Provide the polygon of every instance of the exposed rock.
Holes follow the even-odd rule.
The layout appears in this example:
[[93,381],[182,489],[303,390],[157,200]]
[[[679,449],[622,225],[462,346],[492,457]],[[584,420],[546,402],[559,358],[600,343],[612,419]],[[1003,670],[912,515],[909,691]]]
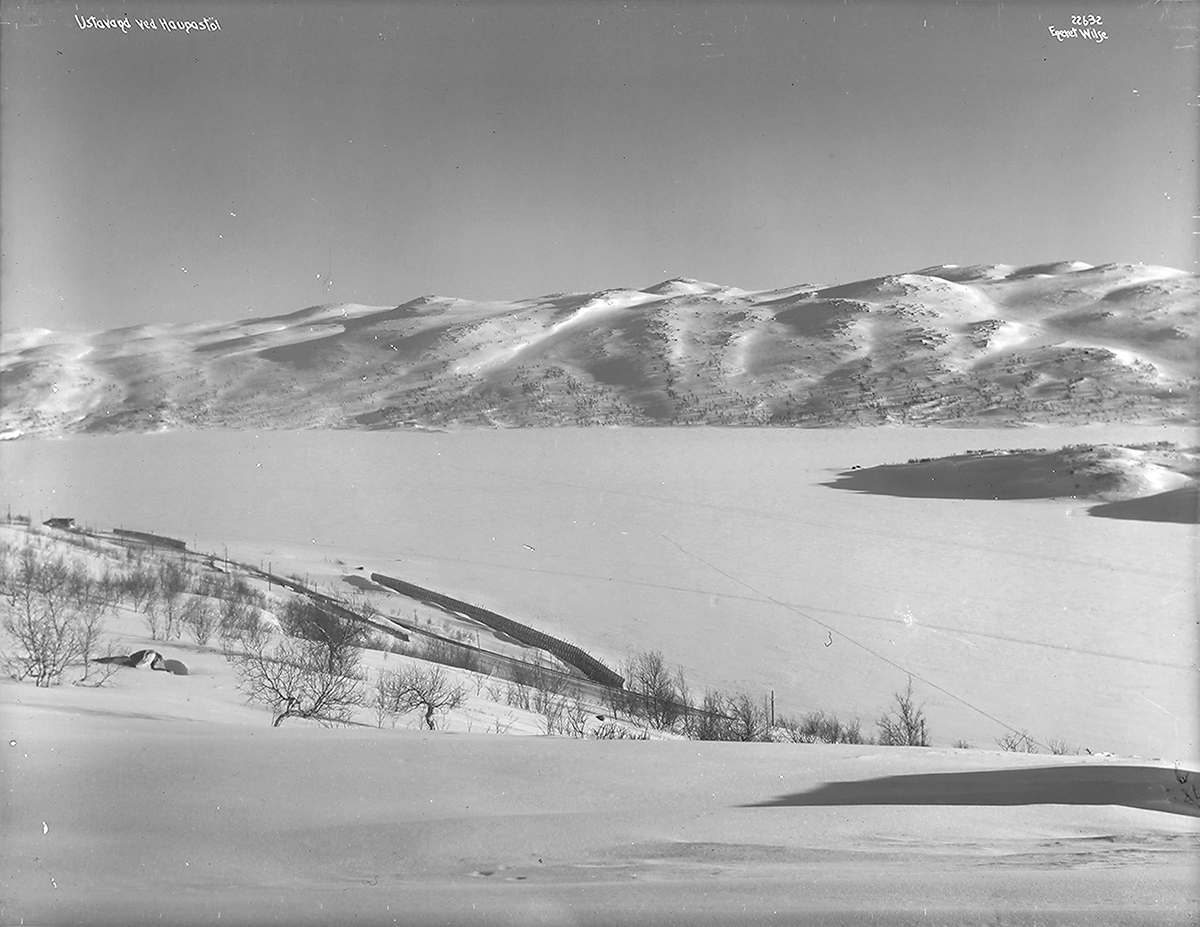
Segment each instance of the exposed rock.
[[165,671],[177,675],[188,675],[188,668],[184,663],[178,660],[164,658],[158,651],[151,649],[144,649],[127,656],[119,655],[96,658],[95,662],[117,665],[132,668],[144,668],[148,667],[153,670]]

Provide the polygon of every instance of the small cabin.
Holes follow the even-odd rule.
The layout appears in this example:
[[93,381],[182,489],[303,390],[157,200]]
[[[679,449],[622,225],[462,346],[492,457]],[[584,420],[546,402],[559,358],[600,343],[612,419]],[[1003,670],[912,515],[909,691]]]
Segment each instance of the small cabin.
[[75,530],[77,526],[74,518],[66,517],[53,517],[46,520],[43,524],[48,527],[69,530]]

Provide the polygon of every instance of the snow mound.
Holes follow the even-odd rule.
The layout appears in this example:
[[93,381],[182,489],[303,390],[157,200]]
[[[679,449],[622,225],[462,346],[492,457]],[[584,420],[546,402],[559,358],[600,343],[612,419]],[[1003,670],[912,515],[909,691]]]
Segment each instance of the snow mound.
[[920,276],[936,277],[949,281],[958,283],[1001,280],[1009,276],[1015,269],[1013,265],[999,264],[983,264],[969,265],[943,264],[922,269],[914,272]]
[[1065,262],[1054,262],[1036,265],[1030,265],[1017,268],[1008,275],[1008,279],[1014,279],[1035,276],[1052,276],[1094,269],[1093,265],[1077,261],[1067,261]]
[[690,278],[680,277],[667,280],[650,287],[645,288],[642,292],[654,295],[669,296],[692,295],[704,295],[722,292],[725,288],[716,284],[709,283]]

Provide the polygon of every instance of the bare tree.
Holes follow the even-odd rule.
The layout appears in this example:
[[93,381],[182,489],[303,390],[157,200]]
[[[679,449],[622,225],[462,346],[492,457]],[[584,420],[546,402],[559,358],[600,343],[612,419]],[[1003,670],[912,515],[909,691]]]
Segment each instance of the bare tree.
[[[82,659],[84,671],[82,680],[87,680],[92,666],[92,661],[100,647],[104,627],[102,606],[90,602],[76,615],[76,630],[78,655]],[[107,670],[104,675],[105,680],[112,674]]]
[[152,602],[157,599],[159,588],[157,579],[154,573],[147,568],[140,554],[134,567],[124,578],[121,583],[122,592],[129,599],[134,611],[141,612]]
[[352,720],[353,711],[362,701],[361,677],[358,672],[358,651],[347,651],[337,666],[330,666],[326,650],[320,643],[285,638],[270,650],[262,640],[248,642],[247,651],[234,657],[239,686],[251,700],[264,705],[273,712],[273,727],[278,727],[289,717],[310,718],[325,724],[346,724]]
[[162,604],[162,616],[164,620],[164,639],[168,640],[180,637],[181,598],[191,585],[192,578],[188,570],[180,563],[173,559],[166,559],[159,564],[156,578],[159,592],[159,598]]
[[625,678],[625,687],[630,696],[633,709],[643,715],[651,725],[660,730],[670,730],[680,714],[677,695],[672,674],[668,668],[663,654],[659,651],[651,651],[635,655],[626,660],[622,668],[622,674]]
[[925,719],[922,706],[916,706],[913,699],[912,680],[910,676],[905,692],[894,694],[897,707],[881,715],[876,721],[879,731],[878,743],[882,745],[929,747],[929,742]]
[[530,703],[530,708],[543,716],[546,732],[551,735],[560,734],[576,737],[583,737],[587,719],[590,713],[583,701],[578,687],[570,685],[563,679],[552,674],[544,674],[546,688],[533,688]]
[[672,682],[676,699],[679,719],[683,734],[687,737],[695,739],[695,733],[697,717],[694,698],[692,691],[687,681],[682,667],[677,667]]
[[86,651],[88,661],[99,636],[99,613],[85,599],[82,611],[78,606],[78,588],[72,589],[70,577],[77,572],[59,555],[48,557],[31,545],[26,545],[17,555],[14,562],[6,561],[1,580],[4,612],[0,625],[11,643],[3,656],[10,672],[17,679],[33,678],[37,686],[48,687],[60,678],[68,665]]
[[146,626],[152,640],[156,641],[162,639],[162,619],[159,600],[155,597],[147,601],[141,612],[143,621]]
[[323,606],[303,596],[294,596],[286,602],[280,618],[281,625],[286,634],[315,642],[323,648],[327,662],[331,669],[339,664],[347,651],[354,650],[366,644],[369,626],[330,606]]
[[70,565],[66,580],[66,590],[72,606],[78,611],[88,607],[94,599],[95,582],[91,576],[85,564],[76,561]]
[[248,589],[244,584],[222,583],[214,588],[220,597],[219,616],[217,631],[226,660],[233,661],[237,647],[260,648],[265,644],[267,633],[260,618],[260,614]]
[[96,603],[102,612],[112,611],[121,598],[120,580],[106,564],[103,573],[95,583],[94,590]]
[[767,736],[769,723],[768,712],[764,704],[757,703],[746,693],[742,692],[730,699],[726,709],[731,717],[731,728],[734,735],[733,739],[747,742],[764,740]]
[[466,696],[461,686],[450,683],[439,665],[426,668],[413,665],[397,671],[382,672],[377,682],[375,701],[376,709],[381,727],[384,716],[393,718],[423,708],[425,723],[430,731],[436,729],[436,714],[460,707]]
[[737,736],[733,720],[729,715],[731,699],[719,690],[706,689],[700,706],[693,715],[692,729],[695,739],[710,741],[725,741],[741,739]]
[[181,624],[189,629],[198,644],[203,645],[207,644],[217,626],[218,619],[213,609],[205,599],[199,596],[191,596],[183,606],[180,613]]

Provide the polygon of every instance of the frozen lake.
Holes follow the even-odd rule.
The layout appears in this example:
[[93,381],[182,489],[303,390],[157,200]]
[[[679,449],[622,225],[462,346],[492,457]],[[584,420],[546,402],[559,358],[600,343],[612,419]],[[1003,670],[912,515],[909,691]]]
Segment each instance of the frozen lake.
[[1081,748],[1168,759],[1197,756],[1197,526],[1087,518],[1088,501],[965,501],[860,495],[822,486],[842,470],[982,448],[1051,447],[1084,442],[1196,441],[1185,427],[1089,426],[1021,430],[879,429],[575,429],[453,432],[189,432],[0,443],[4,506],[37,519],[63,514],[99,528],[125,526],[181,537],[192,546],[273,561],[276,571],[339,575],[336,561],[396,575],[497,610],[578,643],[614,665],[629,651],[660,649],[694,684],[775,693],[777,711],[823,710],[861,718],[866,729],[911,673],[936,746],[961,740],[991,749],[1007,725]]

